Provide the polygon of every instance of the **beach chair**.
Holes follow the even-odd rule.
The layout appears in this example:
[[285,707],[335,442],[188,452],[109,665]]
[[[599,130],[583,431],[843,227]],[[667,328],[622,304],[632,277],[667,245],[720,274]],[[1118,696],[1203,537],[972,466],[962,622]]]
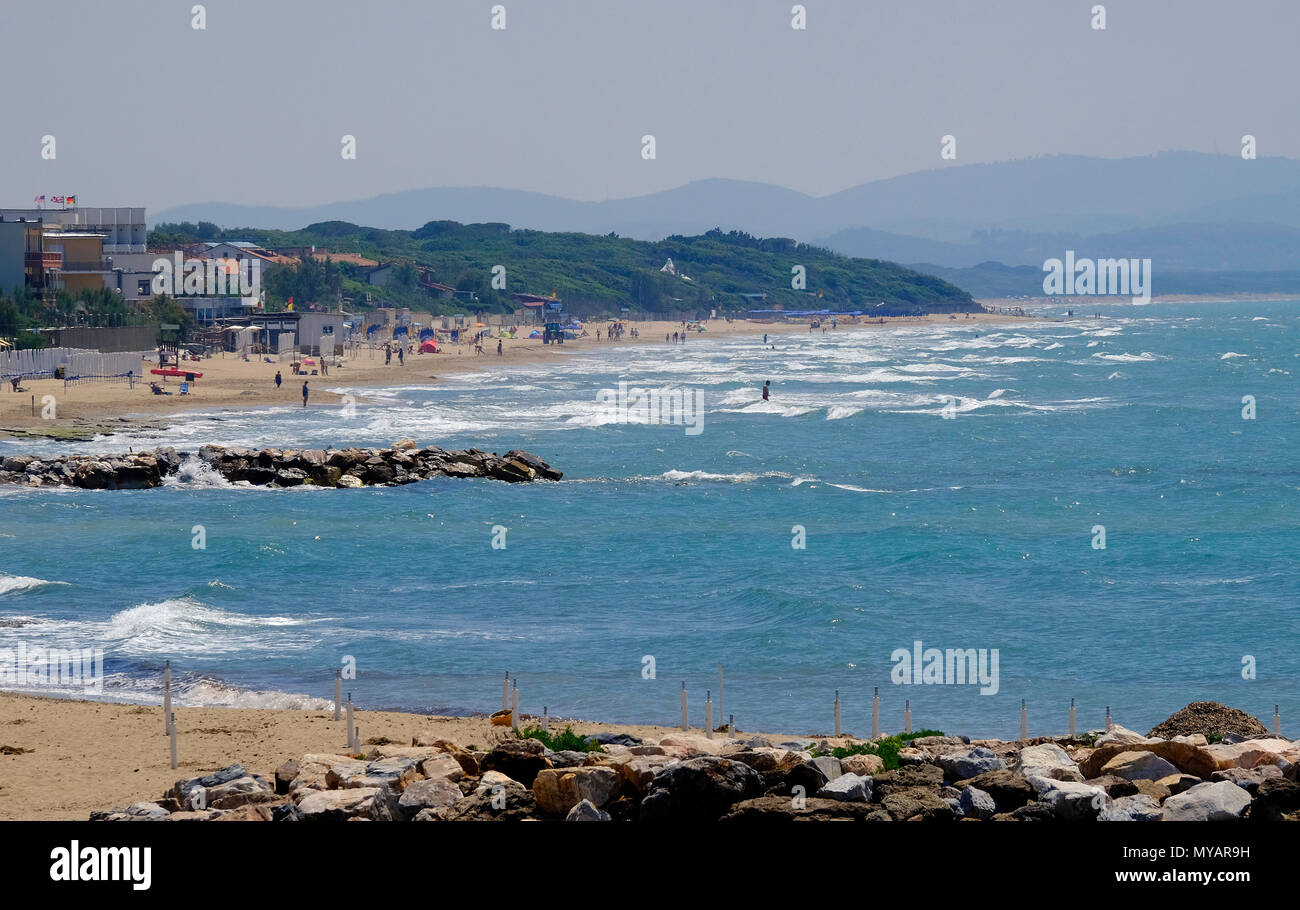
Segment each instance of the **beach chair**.
[[188,382],[182,382],[180,385],[180,394],[183,396],[190,394]]

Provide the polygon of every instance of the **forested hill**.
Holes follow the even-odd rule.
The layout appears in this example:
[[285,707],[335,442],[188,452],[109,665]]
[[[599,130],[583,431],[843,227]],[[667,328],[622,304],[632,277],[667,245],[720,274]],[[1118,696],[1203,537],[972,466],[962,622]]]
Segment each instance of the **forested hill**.
[[[788,310],[863,310],[875,315],[973,311],[981,309],[966,291],[944,281],[885,261],[849,257],[784,238],[760,239],[741,232],[710,231],[700,236],[674,236],[652,243],[615,236],[518,230],[501,223],[460,224],[452,221],[432,221],[413,231],[372,229],[338,221],[319,223],[291,232],[244,228],[220,230],[211,225],[161,224],[149,235],[152,248],[201,239],[248,240],[270,248],[315,247],[333,252],[354,252],[379,261],[427,268],[426,278],[479,296],[478,310],[516,309],[510,293],[527,293],[573,303],[607,304],[611,313],[622,307],[653,311],[695,309],[727,311],[781,307]],[[356,300],[369,290],[375,303],[392,302],[410,306],[421,292],[416,268],[396,268],[397,281],[380,288],[366,284],[364,267],[340,264],[331,268],[322,290],[320,266],[275,269],[264,284],[273,296],[311,300],[340,292]],[[434,301],[439,309],[468,309],[464,294],[459,301]],[[495,265],[505,267],[505,289],[492,288]],[[799,268],[803,268],[803,289],[791,287]],[[675,275],[662,269],[671,258]]]

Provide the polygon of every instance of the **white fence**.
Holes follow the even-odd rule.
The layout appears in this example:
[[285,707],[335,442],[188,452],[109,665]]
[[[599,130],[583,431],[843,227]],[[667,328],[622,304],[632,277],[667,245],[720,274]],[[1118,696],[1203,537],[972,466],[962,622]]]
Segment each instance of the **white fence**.
[[112,381],[126,379],[129,372],[139,378],[142,371],[142,352],[101,353],[96,351],[72,348],[47,348],[15,351],[0,353],[0,377],[11,379],[19,377],[30,379],[53,378],[58,368],[65,368],[64,377],[69,382]]

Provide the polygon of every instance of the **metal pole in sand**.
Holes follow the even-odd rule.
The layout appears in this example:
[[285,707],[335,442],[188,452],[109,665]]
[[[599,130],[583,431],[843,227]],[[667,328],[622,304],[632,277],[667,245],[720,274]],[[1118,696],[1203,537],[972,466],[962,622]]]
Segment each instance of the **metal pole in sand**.
[[683,680],[681,687],[681,728],[683,732],[687,731],[689,727],[688,716],[688,705],[686,684]]
[[735,738],[735,734],[734,715],[729,715],[728,732],[729,738]]
[[872,714],[872,740],[880,738],[880,701],[878,693],[879,691],[878,687],[874,687]]
[[341,721],[342,699],[342,687],[341,670],[337,668],[335,672],[334,691],[334,721]]
[[549,723],[548,708],[544,705],[542,720],[542,729],[543,733],[549,733]]
[[1111,732],[1114,725],[1111,716],[1110,707],[1106,705],[1105,728],[1105,732]]
[[165,725],[165,732],[170,733],[172,728],[171,709],[171,674],[170,659],[165,662],[163,677],[163,709]]
[[1279,705],[1275,704],[1275,711],[1273,717],[1273,725],[1272,732],[1275,737],[1280,737],[1280,716]]
[[910,734],[912,731],[912,717],[910,707],[910,699],[905,700],[905,709],[904,716],[905,728],[904,732]]
[[835,689],[834,712],[834,735],[838,738],[841,734],[841,706],[839,696],[839,691]]
[[514,726],[521,730],[523,729],[522,720],[519,710],[519,703],[518,684],[517,677],[513,680],[512,695],[512,703],[511,707]]
[[1022,699],[1020,711],[1020,741],[1028,740],[1027,729],[1027,712],[1025,699]]
[[1069,712],[1069,735],[1072,740],[1076,735],[1076,714],[1075,699],[1072,697]]
[[347,748],[351,752],[354,748],[354,742],[353,709],[352,695],[349,691],[345,708],[346,722]]
[[174,715],[169,712],[168,717],[168,730],[170,750],[170,767],[175,770],[178,766],[178,757],[177,732],[175,724]]
[[507,670],[503,682],[501,709],[504,711],[510,708],[509,696],[510,686],[510,675]]
[[705,717],[706,738],[713,739],[712,707],[711,696],[711,691],[706,689]]

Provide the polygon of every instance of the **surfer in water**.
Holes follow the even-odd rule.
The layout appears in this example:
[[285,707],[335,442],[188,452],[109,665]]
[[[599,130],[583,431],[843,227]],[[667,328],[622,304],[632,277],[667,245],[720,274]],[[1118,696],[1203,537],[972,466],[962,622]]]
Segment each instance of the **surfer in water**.
[[770,385],[770,380],[765,382],[762,391],[762,399],[765,401],[769,401]]

